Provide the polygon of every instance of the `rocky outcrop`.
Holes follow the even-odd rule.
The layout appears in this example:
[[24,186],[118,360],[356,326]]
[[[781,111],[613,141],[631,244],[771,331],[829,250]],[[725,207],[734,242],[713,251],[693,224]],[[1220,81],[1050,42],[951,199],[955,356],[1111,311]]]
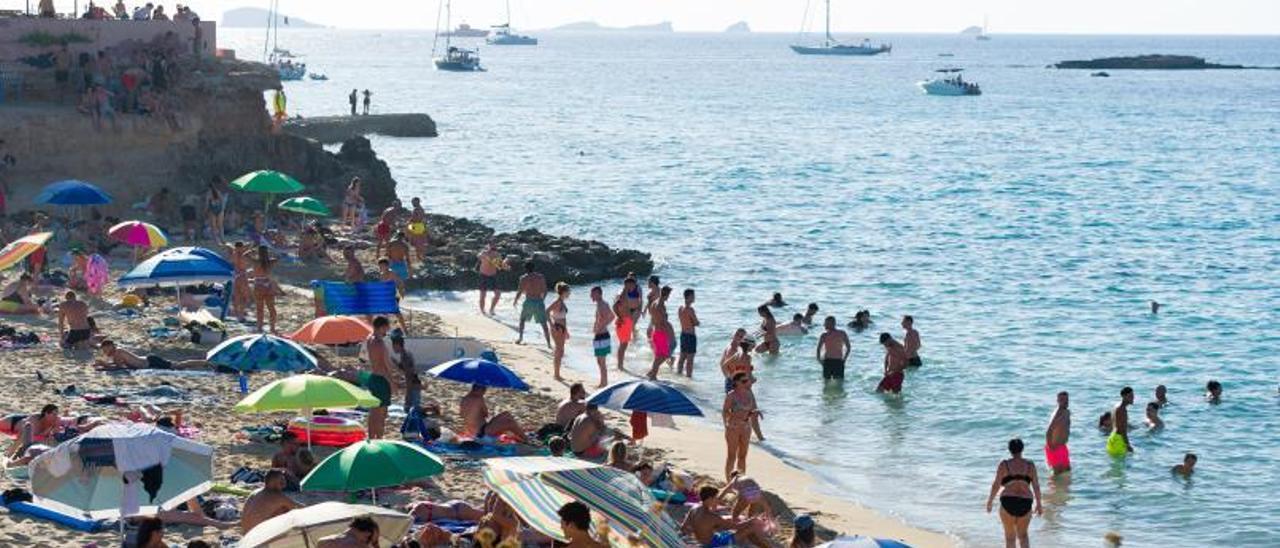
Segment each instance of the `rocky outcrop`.
[[1059,69],[1122,70],[1197,70],[1220,69],[1237,69],[1256,68],[1239,65],[1229,65],[1209,63],[1203,58],[1193,56],[1153,54],[1149,55],[1099,58],[1090,60],[1072,60],[1060,62],[1052,66]]
[[309,138],[325,144],[338,143],[354,138],[374,134],[393,137],[437,137],[436,125],[429,115],[418,113],[406,114],[385,114],[361,116],[331,116],[291,119],[285,123],[285,131],[291,134]]
[[498,252],[510,262],[511,270],[500,272],[498,279],[499,289],[514,290],[525,261],[531,260],[551,284],[561,281],[577,286],[604,280],[617,280],[632,272],[639,276],[647,275],[653,270],[653,263],[649,254],[630,249],[613,249],[598,241],[548,235],[532,229],[511,233],[498,233],[483,224],[465,219],[441,215],[429,215],[427,223],[430,241],[428,263],[415,273],[409,285],[421,289],[465,290],[478,288],[479,278],[476,269],[477,255],[489,240],[495,241]]
[[729,33],[750,33],[751,29],[746,21],[740,21],[727,27],[724,32]]

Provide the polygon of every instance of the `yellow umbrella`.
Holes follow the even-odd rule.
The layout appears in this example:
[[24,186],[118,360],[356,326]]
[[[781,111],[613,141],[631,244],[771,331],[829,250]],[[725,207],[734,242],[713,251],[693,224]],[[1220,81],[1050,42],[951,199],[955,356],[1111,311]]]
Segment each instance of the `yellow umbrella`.
[[10,268],[17,264],[41,247],[51,238],[53,232],[41,232],[28,235],[13,241],[0,250],[0,270],[5,270]]

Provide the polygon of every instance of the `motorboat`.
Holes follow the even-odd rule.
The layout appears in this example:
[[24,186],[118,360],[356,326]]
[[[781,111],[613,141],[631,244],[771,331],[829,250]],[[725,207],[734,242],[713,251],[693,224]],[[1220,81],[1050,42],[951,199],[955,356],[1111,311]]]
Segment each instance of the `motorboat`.
[[[456,72],[475,72],[484,70],[480,64],[479,50],[458,47],[451,44],[452,33],[441,33],[437,25],[436,37],[433,41],[433,62],[437,70]],[[445,0],[445,28],[448,28],[451,15],[451,0]],[[442,56],[435,56],[436,46],[441,36],[445,38]]]
[[539,40],[535,37],[517,34],[512,32],[511,20],[510,1],[506,2],[506,10],[507,18],[505,23],[500,25],[496,25],[492,27],[492,34],[486,39],[486,43],[492,45],[537,45]]
[[327,75],[320,73],[312,72],[308,74],[309,78],[314,81],[326,81],[329,79]]
[[942,96],[974,96],[981,95],[981,90],[977,83],[964,81],[961,75],[962,68],[945,68],[936,70],[941,76],[917,83],[926,94]]
[[826,0],[825,23],[825,37],[823,42],[819,45],[808,46],[804,45],[791,45],[790,47],[794,52],[804,55],[831,55],[854,56],[867,56],[891,52],[892,46],[888,44],[872,44],[869,39],[865,39],[859,44],[844,44],[834,39],[830,30],[830,0]]
[[305,62],[296,61],[292,58],[281,58],[272,56],[268,64],[275,69],[281,81],[296,81],[301,80],[307,75],[307,68]]
[[[278,46],[278,8],[279,0],[273,0],[270,4],[267,32],[267,43],[264,43],[264,53],[266,57],[267,64],[277,71],[280,81],[295,81],[302,80],[306,75],[306,63],[296,59],[295,54]],[[267,46],[271,47],[267,53]]]

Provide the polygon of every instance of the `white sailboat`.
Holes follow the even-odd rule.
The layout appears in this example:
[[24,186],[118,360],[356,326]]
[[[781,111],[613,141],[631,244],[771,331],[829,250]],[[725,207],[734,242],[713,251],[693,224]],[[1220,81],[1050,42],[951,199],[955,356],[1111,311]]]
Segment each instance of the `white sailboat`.
[[801,55],[874,55],[891,51],[892,46],[888,44],[873,45],[869,39],[864,39],[861,43],[856,45],[844,44],[834,39],[830,31],[830,0],[825,0],[825,38],[822,44],[813,46],[797,45],[790,45],[791,49]]
[[[264,44],[264,54],[266,62],[277,71],[282,81],[293,81],[302,80],[306,75],[307,70],[305,62],[299,61],[289,50],[280,48],[278,44],[278,27],[279,21],[278,8],[279,0],[271,0],[267,24],[267,39]],[[271,48],[268,53],[267,47]]]
[[524,35],[516,34],[512,32],[511,21],[510,0],[506,1],[506,23],[493,26],[493,33],[486,39],[486,43],[492,45],[538,45],[538,38]]
[[988,33],[989,27],[987,16],[984,14],[983,26],[980,28],[980,32],[975,36],[975,39],[981,41],[988,41],[992,39]]
[[[485,70],[480,66],[479,49],[469,49],[453,46],[451,42],[452,33],[441,33],[440,29],[439,20],[437,20],[437,28],[432,50],[434,64],[437,70],[460,72],[472,72]],[[451,13],[451,0],[445,0],[444,6],[445,12],[445,29],[449,28]],[[442,34],[446,37],[442,55],[436,56],[436,47]]]

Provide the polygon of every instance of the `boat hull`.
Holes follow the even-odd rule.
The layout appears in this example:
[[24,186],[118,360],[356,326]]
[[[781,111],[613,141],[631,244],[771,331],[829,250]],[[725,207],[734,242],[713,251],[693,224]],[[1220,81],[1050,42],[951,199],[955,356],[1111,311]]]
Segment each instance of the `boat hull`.
[[891,52],[891,46],[884,45],[872,47],[856,46],[835,46],[831,47],[817,46],[807,46],[793,45],[789,47],[796,53],[804,55],[822,55],[845,56],[868,56]]
[[966,87],[957,85],[949,82],[931,81],[926,81],[917,83],[923,92],[929,95],[944,96],[974,96],[981,95],[981,91],[978,86]]
[[434,63],[437,70],[457,72],[474,72],[483,70],[478,62],[460,61],[441,59],[435,59]]
[[513,46],[524,45],[538,45],[538,39],[533,37],[524,36],[503,35],[487,38],[486,43],[490,45],[509,45]]

